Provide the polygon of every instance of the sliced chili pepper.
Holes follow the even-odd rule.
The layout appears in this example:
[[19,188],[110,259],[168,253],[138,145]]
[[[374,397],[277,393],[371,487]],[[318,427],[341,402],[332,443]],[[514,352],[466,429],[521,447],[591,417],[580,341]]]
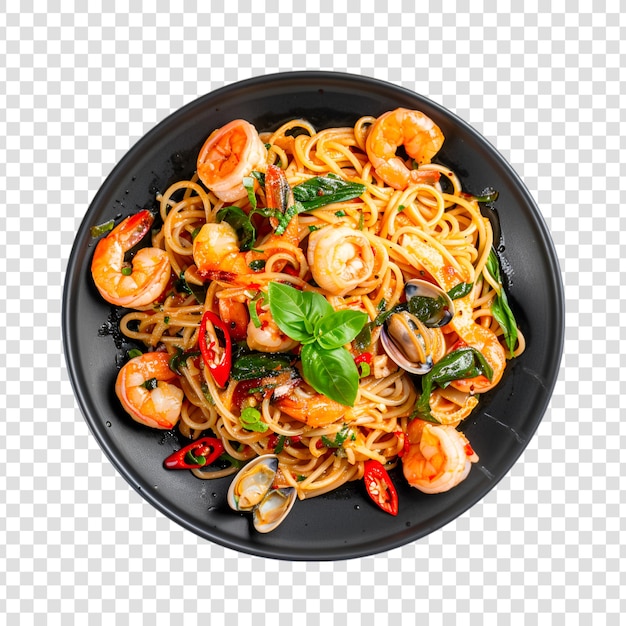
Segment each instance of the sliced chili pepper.
[[[210,311],[206,311],[203,315],[201,320],[199,342],[200,350],[205,364],[210,371],[216,383],[221,387],[225,387],[230,375],[232,363],[232,340],[227,325],[214,313]],[[218,328],[222,331],[224,338],[224,346],[219,360],[216,360],[216,349],[218,346],[218,340],[215,334],[209,335],[207,328],[207,322],[211,322],[214,327]]]
[[373,357],[371,353],[365,352],[358,355],[353,359],[355,363],[359,372],[360,377],[363,378],[369,376],[371,371],[370,367],[372,362]]
[[164,466],[169,469],[191,469],[203,467],[212,463],[223,453],[224,447],[222,443],[219,439],[212,437],[204,437],[182,448],[165,459]]
[[398,512],[398,495],[391,479],[381,463],[373,459],[368,459],[364,464],[364,479],[367,492],[371,499],[384,511],[395,516]]
[[371,364],[372,360],[372,354],[368,352],[365,352],[358,355],[354,358],[354,360],[357,365],[364,362],[368,364]]

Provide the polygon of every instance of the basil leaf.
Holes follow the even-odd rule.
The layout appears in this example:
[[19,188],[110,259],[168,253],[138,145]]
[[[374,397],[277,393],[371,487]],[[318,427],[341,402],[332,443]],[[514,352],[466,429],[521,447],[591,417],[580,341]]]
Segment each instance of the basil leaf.
[[361,311],[349,310],[341,310],[330,313],[321,318],[315,326],[315,335],[319,344],[322,348],[329,349],[338,348],[350,342],[356,337],[363,327],[367,319],[367,314]]
[[406,304],[407,310],[421,321],[425,323],[432,319],[439,317],[439,313],[446,305],[446,301],[441,297],[435,298],[424,296],[413,296]]
[[372,338],[372,330],[374,327],[376,325],[371,322],[364,325],[362,329],[355,338],[354,342],[355,347],[358,352],[365,352],[371,344]]
[[231,373],[231,378],[237,381],[248,380],[270,376],[276,376],[284,370],[290,368],[293,358],[291,355],[280,353],[268,353],[254,352],[248,354],[242,355],[233,362]]
[[242,183],[247,193],[248,199],[253,210],[257,208],[256,196],[254,190],[254,178],[251,176],[247,176],[242,179]]
[[177,285],[177,289],[181,290],[193,295],[199,304],[204,304],[206,299],[207,292],[207,288],[203,285],[197,285],[194,283],[187,281],[183,272],[181,275],[181,279]]
[[411,417],[419,417],[428,421],[436,421],[430,412],[429,400],[434,384],[444,388],[453,380],[471,378],[483,374],[490,380],[493,375],[493,371],[481,353],[473,347],[465,347],[454,351],[440,359],[430,371],[422,377],[422,392]]
[[284,233],[290,222],[293,217],[307,210],[307,208],[299,202],[295,202],[294,204],[286,209],[284,213],[278,215],[278,220],[279,224],[275,230],[275,234],[280,235]]
[[224,221],[231,225],[236,232],[239,240],[239,246],[241,251],[248,251],[253,245],[256,238],[256,229],[252,224],[249,217],[241,208],[235,206],[231,206],[220,209],[216,214],[216,218],[219,222]]
[[255,170],[250,173],[250,176],[255,178],[259,183],[263,188],[265,185],[265,173],[258,171]]
[[301,354],[304,378],[316,391],[341,404],[348,406],[353,406],[358,391],[359,379],[358,371],[352,355],[344,348],[338,348],[331,350],[327,350],[321,347],[316,343],[312,343],[303,346]]
[[295,186],[292,190],[295,200],[299,201],[305,208],[305,210],[313,210],[334,203],[341,202],[353,199],[363,194],[366,188],[364,184],[347,181],[334,174],[329,174],[322,177],[315,177]]
[[454,287],[447,292],[449,296],[452,300],[461,298],[469,294],[473,287],[473,283],[459,283]]
[[502,329],[507,346],[509,350],[510,357],[513,358],[518,334],[516,321],[513,313],[509,306],[507,296],[501,280],[499,262],[496,253],[492,247],[485,268],[497,283],[500,287],[500,291],[492,303],[491,310],[494,317]]
[[295,341],[306,342],[314,338],[313,331],[318,319],[333,312],[333,308],[323,296],[314,292],[303,292],[284,284],[272,282],[268,288],[270,311],[274,320],[281,331]]
[[294,340],[301,342],[311,337],[311,331],[306,314],[306,307],[302,292],[292,287],[280,283],[270,282],[268,289],[268,293],[270,309],[271,314],[275,322],[281,331]]

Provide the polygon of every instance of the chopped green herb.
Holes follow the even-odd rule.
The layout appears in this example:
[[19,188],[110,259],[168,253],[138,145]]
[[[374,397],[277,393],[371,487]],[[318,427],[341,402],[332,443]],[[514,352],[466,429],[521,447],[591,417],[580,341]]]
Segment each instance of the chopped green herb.
[[274,454],[280,454],[284,448],[286,440],[286,436],[284,435],[280,435],[278,439],[277,443],[274,449]]
[[90,234],[92,238],[96,238],[107,232],[111,231],[114,227],[115,223],[112,219],[108,221],[99,225],[95,226],[90,229]]
[[157,378],[153,377],[153,378],[148,379],[141,384],[141,386],[150,391],[156,389],[158,386],[158,382]]
[[266,423],[261,420],[261,413],[253,407],[247,407],[241,412],[240,421],[244,429],[262,433],[267,431],[269,427]]
[[141,350],[137,349],[132,349],[128,351],[128,358],[130,359],[135,358],[142,355],[143,353]]
[[257,259],[252,261],[248,264],[250,268],[251,269],[255,272],[263,270],[267,262],[263,259]]
[[459,283],[447,292],[449,297],[453,300],[461,298],[469,294],[473,287],[473,283]]

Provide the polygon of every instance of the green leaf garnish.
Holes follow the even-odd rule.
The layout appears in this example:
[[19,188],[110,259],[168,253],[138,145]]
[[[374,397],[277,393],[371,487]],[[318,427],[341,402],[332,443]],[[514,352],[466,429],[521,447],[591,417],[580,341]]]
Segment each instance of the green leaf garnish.
[[330,174],[320,177],[315,177],[297,185],[292,189],[294,197],[294,199],[302,203],[306,210],[313,210],[333,203],[342,202],[356,198],[363,194],[366,188],[363,184],[343,180],[342,178],[334,174]]
[[358,391],[359,379],[359,372],[352,356],[349,351],[344,348],[337,348],[330,350],[322,348],[316,341],[303,346],[301,356],[304,379],[318,392],[341,404],[348,406],[353,406]]
[[510,358],[514,358],[514,351],[518,336],[517,325],[514,315],[509,305],[506,293],[501,281],[500,268],[497,256],[492,247],[487,262],[483,271],[487,271],[500,287],[500,291],[492,303],[491,310],[494,317],[502,329],[507,346],[509,349]]
[[252,352],[241,356],[234,360],[231,372],[231,378],[236,381],[249,380],[271,376],[276,376],[286,369],[291,369],[291,365],[294,360],[293,355],[278,353],[270,353]]
[[267,431],[269,427],[266,423],[261,420],[261,413],[253,407],[247,407],[241,412],[240,419],[242,427],[247,430],[263,433]]
[[90,229],[90,234],[92,238],[96,238],[107,232],[111,231],[114,227],[115,223],[113,219],[98,225],[94,226]]
[[322,443],[328,448],[341,448],[349,436],[353,441],[356,437],[354,433],[347,424],[344,424],[341,429],[341,430],[336,433],[334,438],[332,439],[326,435],[322,435],[321,438]]
[[353,406],[358,390],[359,371],[350,352],[343,346],[353,340],[359,333],[367,318],[365,313],[351,310],[335,311],[323,296],[314,292],[303,292],[284,284],[271,282],[268,289],[270,311],[275,322],[282,332],[303,345],[301,354],[304,378],[315,390],[344,405]]
[[461,298],[469,294],[473,287],[473,283],[459,283],[447,292],[449,297],[453,300]]
[[246,251],[250,250],[254,243],[256,238],[256,229],[252,224],[249,217],[241,208],[234,206],[221,208],[216,215],[217,222],[226,221],[235,231],[239,240],[239,246],[241,251]]
[[439,360],[429,372],[422,377],[422,391],[411,418],[416,417],[428,421],[438,421],[431,415],[429,402],[434,383],[444,388],[452,381],[484,375],[490,380],[493,375],[492,369],[480,352],[474,348],[469,346],[455,350]]

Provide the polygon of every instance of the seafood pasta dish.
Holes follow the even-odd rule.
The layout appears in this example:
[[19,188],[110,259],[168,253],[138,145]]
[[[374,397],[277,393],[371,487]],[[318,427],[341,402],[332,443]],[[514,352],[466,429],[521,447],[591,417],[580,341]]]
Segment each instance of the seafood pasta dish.
[[188,441],[180,450],[163,460],[164,471],[186,469],[202,480],[229,477],[228,503],[235,511],[249,511],[259,533],[274,530],[297,501],[327,493],[350,481],[360,481],[375,504],[393,516],[401,506],[389,470],[397,467],[408,484],[426,495],[448,491],[464,480],[479,458],[458,425],[476,409],[481,395],[497,386],[509,361],[524,351],[524,339],[506,297],[490,221],[481,214],[480,203],[493,201],[498,193],[488,190],[477,196],[464,189],[455,173],[435,159],[445,139],[435,122],[419,111],[400,108],[375,117],[362,117],[351,127],[317,129],[304,119],[293,119],[271,132],[260,132],[246,120],[236,119],[205,136],[193,178],[176,182],[156,195],[157,211],[143,210],[91,230],[98,239],[90,271],[101,298],[123,311],[119,328],[133,345],[116,377],[115,392],[127,416],[147,428],[175,430]]

